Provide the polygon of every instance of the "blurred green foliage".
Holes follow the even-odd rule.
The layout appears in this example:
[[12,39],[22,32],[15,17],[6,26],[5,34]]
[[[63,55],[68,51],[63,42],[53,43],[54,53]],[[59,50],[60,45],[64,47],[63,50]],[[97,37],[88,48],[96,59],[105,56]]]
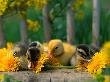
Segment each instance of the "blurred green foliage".
[[2,81],[0,81],[1,82],[23,82],[18,80],[17,80],[12,77],[11,75],[6,74],[5,73],[3,78]]
[[[74,13],[75,15],[75,42],[76,44],[85,43],[90,44],[92,40],[92,0],[85,0],[84,4],[80,7],[78,11]],[[65,41],[66,39],[66,12],[67,4],[69,0],[52,0],[49,5],[50,11],[49,15],[50,15],[52,26],[52,39],[57,38],[61,39]],[[110,40],[110,8],[108,7],[110,2],[109,0],[98,0],[101,1],[101,9],[100,30],[100,35],[99,40],[101,44],[105,42],[106,41]],[[20,33],[19,26],[20,20],[18,16],[16,14],[15,16],[9,17],[4,19],[4,29],[6,40],[7,41],[15,42],[20,41]],[[29,19],[36,20],[38,20],[40,23],[40,29],[38,31],[34,32],[30,31],[28,32],[29,36],[29,40],[30,38],[33,42],[33,40],[37,40],[41,42],[42,42],[46,41],[44,39],[43,22],[42,15],[42,11],[36,9],[36,10],[33,8],[29,8],[27,11],[27,15]],[[81,12],[83,13],[78,15],[79,12]],[[84,17],[81,17],[82,16]]]

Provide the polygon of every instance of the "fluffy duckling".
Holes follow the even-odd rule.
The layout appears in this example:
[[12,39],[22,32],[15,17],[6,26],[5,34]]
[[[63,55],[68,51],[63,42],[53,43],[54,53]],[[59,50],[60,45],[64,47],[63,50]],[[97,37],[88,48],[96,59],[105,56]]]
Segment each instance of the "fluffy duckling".
[[[53,56],[54,57],[58,60],[60,64],[65,66],[70,64],[70,62],[71,58],[75,56],[74,53],[75,55],[76,47],[66,43],[63,43],[61,40],[57,39],[53,39],[55,40],[51,40],[48,45],[48,50],[49,56]],[[75,63],[75,60],[74,61]]]
[[[77,55],[76,58],[77,59],[76,64],[77,65],[82,69],[80,70],[86,69],[86,65],[87,66],[89,62],[92,58],[96,52],[99,52],[99,48],[97,48],[93,46],[89,46],[85,44],[82,44],[78,45],[76,49],[76,53],[75,54]],[[73,63],[74,57],[72,57],[71,62],[72,65]]]
[[13,49],[15,56],[19,57],[20,61],[20,70],[25,70],[32,69],[34,67],[36,60],[37,62],[40,56],[43,51],[43,46],[39,43],[41,42],[35,41],[31,42],[29,45],[23,44],[19,44],[15,45],[14,49]]
[[26,44],[22,43],[19,43],[15,45],[13,49],[14,54],[17,58],[18,56],[20,60],[20,70],[28,70],[28,62],[26,57],[26,53],[28,46]]
[[35,41],[31,43],[30,43],[28,48],[27,51],[26,55],[28,60],[28,68],[31,69],[34,67],[35,67],[36,63],[40,57],[43,51],[44,51],[43,46],[39,43],[41,42]]
[[77,50],[75,51],[77,51],[79,56],[88,61],[91,59],[92,59],[92,58],[96,52],[99,52],[99,48],[93,46],[89,46],[85,44],[81,44],[77,46]]
[[23,43],[19,43],[15,45],[13,49],[15,56],[19,57],[22,56],[26,55],[27,50],[28,46],[28,45]]

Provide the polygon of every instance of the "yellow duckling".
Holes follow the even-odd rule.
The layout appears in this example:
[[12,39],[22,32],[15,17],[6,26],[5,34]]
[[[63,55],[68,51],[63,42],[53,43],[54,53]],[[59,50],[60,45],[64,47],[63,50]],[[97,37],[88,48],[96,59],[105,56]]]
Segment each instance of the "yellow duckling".
[[[76,48],[76,47],[71,45],[67,43],[63,43],[62,41],[58,39],[53,39],[55,40],[51,40],[48,45],[48,50],[49,56],[53,56],[54,57],[58,60],[60,64],[65,66],[70,64],[70,61],[73,56],[75,56]],[[74,61],[75,63],[75,60]]]

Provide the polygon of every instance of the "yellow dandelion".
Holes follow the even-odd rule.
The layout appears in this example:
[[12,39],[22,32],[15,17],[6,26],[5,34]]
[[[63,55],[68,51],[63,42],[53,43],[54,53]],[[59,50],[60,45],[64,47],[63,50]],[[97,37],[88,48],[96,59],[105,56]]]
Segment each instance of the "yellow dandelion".
[[61,66],[61,65],[58,60],[59,59],[54,58],[56,57],[50,56],[48,61],[49,63],[50,64],[54,66]]
[[[109,56],[110,56],[110,41],[109,41],[105,43],[104,44],[102,48],[103,49],[106,51]],[[110,60],[108,66],[110,67]]]
[[79,70],[86,71],[88,63],[90,62],[88,61],[87,61],[82,58],[81,57],[78,61],[78,65],[75,66],[77,70]]
[[4,48],[2,52],[2,49],[1,51],[4,56],[0,59],[0,71],[17,71],[19,68],[20,63],[19,58],[16,57],[12,54],[14,53]]
[[3,15],[3,14],[5,11],[7,7],[8,1],[9,0],[0,0],[0,16]]
[[102,48],[102,49],[106,50],[109,55],[110,55],[110,42],[106,42],[106,44],[105,42]]
[[7,53],[7,49],[6,48],[2,48],[1,50],[0,48],[0,59],[4,57],[4,55],[5,57]]
[[44,66],[44,63],[48,60],[48,56],[46,54],[42,54],[36,65],[33,69],[36,73],[39,73]]
[[106,42],[105,44],[104,42],[103,48],[110,49],[110,42]]
[[90,62],[87,67],[87,71],[92,74],[94,75],[95,74],[100,74],[102,70],[103,67],[104,69],[109,62],[109,58],[110,58],[106,51],[105,50],[101,50],[100,52],[95,53],[95,57],[94,55],[92,59]]
[[14,46],[13,43],[9,42],[7,44],[7,49],[12,50]]

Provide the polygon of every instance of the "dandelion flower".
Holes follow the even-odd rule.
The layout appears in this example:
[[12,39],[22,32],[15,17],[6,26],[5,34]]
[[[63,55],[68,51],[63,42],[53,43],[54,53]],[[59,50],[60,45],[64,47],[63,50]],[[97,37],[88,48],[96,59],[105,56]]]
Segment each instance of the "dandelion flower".
[[3,56],[0,60],[0,71],[17,71],[19,68],[20,63],[19,58],[14,56],[13,54],[14,53],[10,51],[4,48],[4,49],[1,50],[0,53],[2,52],[1,56],[2,54]]
[[7,53],[7,49],[6,48],[2,48],[1,50],[0,48],[0,59],[1,59],[5,56],[6,56]]
[[33,69],[36,73],[39,73],[44,66],[44,63],[48,60],[48,56],[46,54],[42,54],[36,65]]
[[7,49],[12,50],[14,46],[13,43],[9,42],[7,44]]
[[[103,49],[106,51],[109,56],[110,56],[110,41],[109,41],[105,43],[104,44],[102,48]],[[110,60],[109,63],[107,66],[110,67]]]
[[53,65],[54,66],[60,66],[61,65],[59,61],[57,61],[59,60],[54,57],[53,56],[49,57],[49,61],[48,59],[49,64]]
[[110,42],[106,42],[105,44],[104,42],[103,48],[107,48],[108,49],[109,48],[110,50]]
[[92,74],[94,75],[95,74],[100,74],[102,70],[103,67],[104,69],[109,62],[109,58],[110,58],[106,51],[105,50],[101,50],[100,52],[95,53],[95,57],[94,55],[92,59],[90,62],[87,67],[87,71]]

